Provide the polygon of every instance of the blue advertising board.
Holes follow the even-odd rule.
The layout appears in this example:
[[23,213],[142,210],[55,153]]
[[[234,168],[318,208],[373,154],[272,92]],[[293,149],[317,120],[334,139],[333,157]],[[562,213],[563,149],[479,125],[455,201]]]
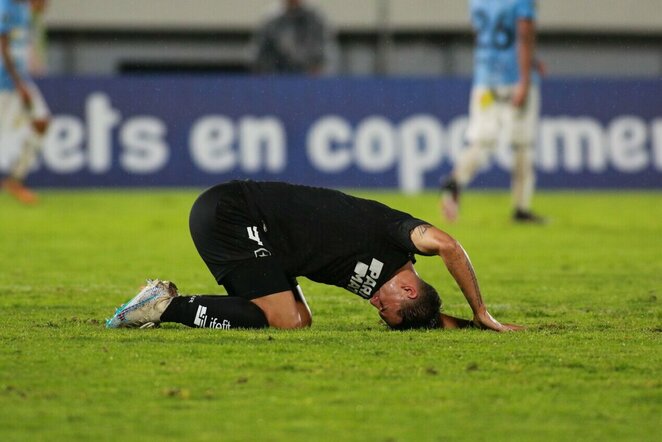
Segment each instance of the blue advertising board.
[[[409,193],[437,186],[439,177],[448,172],[464,145],[470,84],[469,79],[385,78],[152,77],[48,78],[38,83],[54,115],[42,155],[30,179],[31,185],[52,187],[113,186],[205,186],[231,179],[283,180],[291,182],[334,187],[398,188]],[[662,188],[662,80],[550,79],[544,83],[542,91],[543,110],[535,152],[539,188]],[[491,165],[474,180],[475,187],[508,187],[511,152],[504,139],[496,151]],[[16,151],[16,143],[4,136],[0,141],[0,171],[6,171]]]

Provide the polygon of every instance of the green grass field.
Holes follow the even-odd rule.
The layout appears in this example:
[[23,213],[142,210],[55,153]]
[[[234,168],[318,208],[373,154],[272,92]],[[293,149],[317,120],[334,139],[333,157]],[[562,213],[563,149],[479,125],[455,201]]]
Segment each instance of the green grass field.
[[[174,280],[183,293],[221,293],[195,251],[187,230],[188,211],[197,191],[133,191],[43,192],[41,205],[27,209],[0,193],[0,441],[179,440],[241,441],[248,440],[420,441],[657,440],[662,429],[662,308],[662,193],[541,193],[535,207],[553,219],[548,227],[511,225],[507,193],[468,193],[460,224],[449,226],[440,221],[435,193],[412,197],[397,194],[358,192],[430,221],[458,238],[471,255],[487,303],[496,319],[528,325],[525,332],[501,334],[475,330],[390,332],[381,325],[375,310],[365,301],[342,290],[301,280],[314,316],[312,330],[212,331],[167,325],[153,330],[105,330],[104,323],[116,306],[132,296],[148,276]],[[425,279],[439,287],[447,313],[468,316],[469,310],[438,258],[420,258],[417,267]]]

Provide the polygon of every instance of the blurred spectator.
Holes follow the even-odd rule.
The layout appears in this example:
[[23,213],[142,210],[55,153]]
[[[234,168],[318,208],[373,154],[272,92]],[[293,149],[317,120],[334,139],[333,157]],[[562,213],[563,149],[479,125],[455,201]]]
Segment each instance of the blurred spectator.
[[270,16],[257,32],[256,39],[257,48],[254,67],[256,72],[262,73],[301,74],[318,75],[329,71],[336,38],[322,16],[318,11],[303,0],[283,0],[282,5],[274,15]]

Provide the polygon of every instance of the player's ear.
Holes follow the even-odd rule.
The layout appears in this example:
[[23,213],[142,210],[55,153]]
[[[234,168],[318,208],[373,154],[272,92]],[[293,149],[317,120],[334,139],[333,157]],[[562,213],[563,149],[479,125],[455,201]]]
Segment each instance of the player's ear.
[[418,296],[418,290],[416,286],[408,284],[404,284],[402,287],[403,292],[406,298],[411,299],[416,299]]

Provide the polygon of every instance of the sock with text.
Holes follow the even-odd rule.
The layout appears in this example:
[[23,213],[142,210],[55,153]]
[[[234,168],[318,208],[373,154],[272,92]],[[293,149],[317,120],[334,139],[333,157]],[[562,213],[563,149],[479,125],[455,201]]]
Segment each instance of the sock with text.
[[246,328],[264,328],[269,326],[265,314],[257,305],[243,298],[227,296],[207,295],[197,295],[195,296],[181,296],[174,298],[161,317],[161,322],[176,322],[190,327],[223,329]]

